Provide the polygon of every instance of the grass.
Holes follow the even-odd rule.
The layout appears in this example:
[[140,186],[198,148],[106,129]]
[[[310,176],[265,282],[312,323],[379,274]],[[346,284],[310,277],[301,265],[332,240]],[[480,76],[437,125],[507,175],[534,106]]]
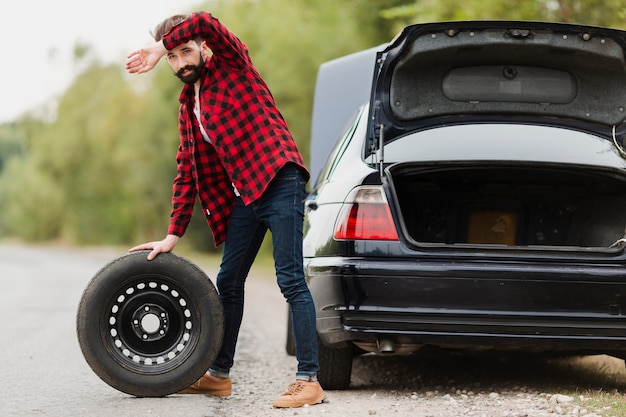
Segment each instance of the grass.
[[626,403],[623,393],[615,391],[611,392],[605,392],[601,390],[585,391],[577,397],[575,397],[575,403],[581,407],[579,408],[595,412],[595,413],[604,417],[622,417],[626,416]]
[[568,378],[572,377],[586,388],[570,390],[568,394],[574,399],[574,404],[589,412],[593,412],[604,417],[626,417],[626,398],[623,391],[626,386],[626,369],[623,360],[603,355],[569,359],[562,362],[563,369]]

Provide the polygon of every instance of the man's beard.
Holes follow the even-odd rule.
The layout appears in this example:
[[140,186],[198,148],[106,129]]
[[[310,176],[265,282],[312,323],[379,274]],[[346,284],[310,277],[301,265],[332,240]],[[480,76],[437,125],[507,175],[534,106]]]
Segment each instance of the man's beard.
[[[204,67],[204,60],[201,56],[200,60],[199,65],[188,65],[178,70],[175,74],[181,81],[187,84],[193,84],[199,80],[201,75],[202,68]],[[190,69],[191,73],[187,75],[182,74],[187,71]]]

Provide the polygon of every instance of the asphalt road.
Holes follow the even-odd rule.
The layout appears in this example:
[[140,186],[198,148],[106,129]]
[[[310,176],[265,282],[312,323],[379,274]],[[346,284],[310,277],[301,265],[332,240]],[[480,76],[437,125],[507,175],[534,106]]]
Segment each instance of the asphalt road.
[[102,266],[121,253],[108,249],[74,249],[4,244],[0,245],[0,315],[2,319],[0,334],[0,417],[29,416],[113,416],[117,417],[132,416],[214,416],[218,415],[207,403],[207,396],[173,396],[165,398],[140,399],[118,392],[101,381],[91,370],[83,358],[77,340],[75,327],[78,302],[87,283]]

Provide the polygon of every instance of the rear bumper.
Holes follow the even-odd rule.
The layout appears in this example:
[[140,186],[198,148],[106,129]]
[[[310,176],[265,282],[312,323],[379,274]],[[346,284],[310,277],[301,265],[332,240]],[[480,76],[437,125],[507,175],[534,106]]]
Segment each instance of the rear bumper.
[[411,346],[434,345],[447,347],[571,351],[614,354],[626,350],[626,268],[622,265],[554,263],[452,262],[428,262],[382,259],[378,260],[347,258],[313,258],[305,267],[317,310],[317,330],[323,342],[329,345],[351,342],[376,344],[383,340]]

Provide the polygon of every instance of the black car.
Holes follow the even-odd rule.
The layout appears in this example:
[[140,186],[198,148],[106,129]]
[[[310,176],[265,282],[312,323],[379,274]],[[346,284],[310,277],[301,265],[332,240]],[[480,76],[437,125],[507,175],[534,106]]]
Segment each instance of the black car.
[[[626,163],[624,146],[626,135],[626,32],[605,28],[543,22],[481,21],[409,25],[389,44],[332,61],[319,68],[312,136],[312,171],[316,179],[306,203],[304,238],[305,272],[316,304],[322,385],[329,390],[349,387],[353,354],[408,354],[429,346],[470,351],[513,351],[626,356]],[[293,336],[288,333],[287,349],[293,351]]]

